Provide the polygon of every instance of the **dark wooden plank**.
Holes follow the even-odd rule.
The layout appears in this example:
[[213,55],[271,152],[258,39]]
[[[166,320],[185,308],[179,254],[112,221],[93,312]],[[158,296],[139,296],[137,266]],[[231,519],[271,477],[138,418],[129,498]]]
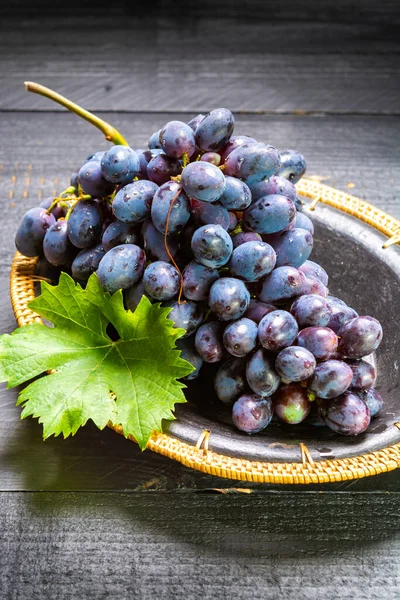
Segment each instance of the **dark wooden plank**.
[[27,94],[22,85],[24,80],[36,80],[63,93],[92,110],[156,111],[205,111],[222,105],[237,111],[278,112],[399,113],[400,89],[398,67],[400,44],[394,16],[391,24],[383,23],[377,18],[342,23],[314,21],[313,15],[272,22],[265,18],[256,19],[250,7],[245,18],[217,18],[213,11],[205,11],[193,20],[183,9],[181,18],[169,18],[152,7],[151,16],[138,16],[136,12],[120,11],[111,21],[109,15],[68,11],[68,15],[51,17],[44,13],[22,19],[4,19],[0,45],[0,109],[59,110],[47,100]]
[[83,598],[93,600],[138,598],[187,599],[202,598],[207,599],[239,597],[244,599],[281,600],[343,599],[360,600],[399,600],[400,498],[398,494],[286,494],[262,496],[216,496],[112,494],[4,494],[0,496],[0,545],[2,552],[0,583],[3,598],[10,600],[50,600]]

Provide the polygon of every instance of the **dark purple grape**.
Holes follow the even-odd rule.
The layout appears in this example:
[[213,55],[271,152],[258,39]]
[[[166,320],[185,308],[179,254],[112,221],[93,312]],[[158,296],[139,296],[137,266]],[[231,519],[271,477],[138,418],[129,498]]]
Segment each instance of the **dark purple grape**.
[[144,286],[143,279],[141,279],[123,292],[125,303],[126,308],[134,312],[139,304],[141,300],[142,296],[146,296],[152,303],[152,300],[145,290]]
[[249,306],[250,300],[250,295],[244,283],[240,280],[229,277],[219,279],[212,284],[209,294],[209,306],[211,310],[219,320],[228,321],[237,319],[242,316]]
[[160,137],[161,129],[153,133],[149,139],[148,144],[148,148],[151,149],[161,149]]
[[292,345],[298,333],[298,326],[296,320],[289,312],[282,310],[276,310],[264,316],[259,324],[258,329],[258,338],[263,347],[272,352],[277,352],[284,348]]
[[314,235],[314,226],[311,220],[308,216],[301,212],[297,212],[296,215],[296,228],[298,228],[303,229],[307,231],[312,235]]
[[44,238],[47,231],[55,222],[55,217],[51,214],[47,214],[46,210],[38,206],[27,211],[23,217],[18,227],[15,239],[15,244],[18,251],[25,256],[30,257],[35,257],[42,254],[42,247]]
[[353,390],[362,391],[373,386],[376,379],[376,370],[374,366],[370,363],[366,361],[362,360],[348,360],[347,362],[353,373],[353,377],[349,389]]
[[325,401],[321,403],[321,413],[325,423],[328,427],[339,434],[348,435],[358,435],[366,430],[370,422],[370,412],[365,402],[355,393],[348,391],[330,401]]
[[102,231],[102,217],[99,204],[92,200],[81,200],[73,208],[69,216],[67,228],[69,239],[74,246],[82,249],[92,247],[97,241]]
[[383,400],[381,396],[375,388],[370,388],[365,391],[360,393],[358,393],[367,406],[370,412],[371,419],[377,416],[381,410],[383,406]]
[[316,359],[310,351],[300,346],[290,346],[283,349],[278,355],[275,362],[275,367],[283,382],[287,383],[304,381],[310,378],[314,373],[316,366]]
[[[57,220],[62,218],[65,217],[66,211],[66,210],[57,204],[51,211],[51,213],[54,217]],[[41,202],[39,205],[40,207],[45,209],[49,209],[55,198],[53,197],[49,197]]]
[[203,364],[203,360],[198,354],[195,349],[192,337],[176,340],[176,344],[177,348],[181,350],[181,358],[185,360],[191,364],[195,369],[195,370],[183,379],[189,380],[193,380],[199,376],[200,370]]
[[337,333],[344,324],[357,317],[358,313],[339,299],[331,296],[327,296],[326,300],[331,308],[332,314],[327,326]]
[[383,334],[381,325],[375,318],[368,316],[359,316],[349,321],[340,328],[338,333],[339,339],[339,345],[338,349],[339,353],[348,358],[361,358],[370,354],[377,349],[382,339]]
[[299,268],[307,277],[314,277],[318,279],[326,286],[328,285],[328,275],[324,269],[318,264],[310,260],[306,260]]
[[115,185],[104,178],[102,174],[101,164],[99,161],[91,160],[83,165],[79,171],[79,179],[80,185],[85,194],[87,194],[93,197],[104,197],[109,195],[113,192]]
[[249,282],[254,282],[259,280],[270,273],[275,268],[276,256],[274,250],[270,245],[264,242],[256,241],[250,241],[242,244],[233,250],[229,265],[229,272],[234,276]]
[[274,410],[277,417],[284,422],[292,425],[299,424],[307,418],[311,408],[311,404],[308,399],[307,390],[299,384],[294,383],[290,383],[279,388],[275,393],[273,397]]
[[245,135],[240,135],[236,136],[231,136],[229,141],[220,151],[221,158],[223,163],[228,155],[234,150],[244,145],[249,146],[250,144],[257,143],[255,139]]
[[74,192],[77,193],[79,188],[79,171],[76,171],[72,173],[70,180],[70,186],[74,188]]
[[260,397],[255,394],[245,394],[238,399],[233,406],[232,413],[232,419],[235,426],[240,430],[247,433],[256,433],[261,431],[269,425],[273,415],[273,408],[272,401],[268,398],[264,398]]
[[263,397],[271,396],[278,388],[281,379],[275,370],[273,362],[266,351],[263,349],[259,349],[252,356],[247,363],[246,368],[246,376],[247,382],[253,392]]
[[216,203],[202,202],[193,199],[191,203],[192,207],[192,215],[195,222],[198,226],[213,224],[219,225],[228,232],[230,224],[230,217],[226,208],[217,202]]
[[223,335],[223,343],[227,351],[235,357],[243,357],[250,353],[255,348],[257,340],[257,325],[251,320],[246,318],[242,318],[229,324],[226,328]]
[[116,220],[107,226],[102,235],[102,244],[105,250],[107,251],[118,245],[127,244],[133,244],[140,245],[140,235],[136,226]]
[[252,201],[252,195],[248,186],[242,181],[233,177],[226,176],[225,179],[226,184],[223,192],[218,201],[228,209],[241,211],[249,207]]
[[162,261],[155,261],[147,266],[144,272],[143,277],[144,288],[150,297],[158,301],[163,301],[171,299],[178,293],[180,285],[180,277],[176,268],[170,263]]
[[296,210],[293,202],[287,197],[278,195],[262,196],[250,205],[243,213],[242,224],[246,230],[253,231],[262,234],[271,234],[282,231],[290,225],[295,222]]
[[68,237],[67,228],[67,221],[61,220],[52,224],[46,232],[43,242],[43,251],[46,258],[52,265],[57,266],[70,265],[76,253]]
[[99,264],[105,253],[104,247],[100,244],[92,248],[82,250],[74,259],[71,266],[71,272],[74,279],[81,282],[87,281],[92,273],[97,271]]
[[205,117],[206,116],[202,114],[198,114],[197,116],[190,120],[187,124],[195,133],[198,126]]
[[155,182],[145,181],[136,181],[120,189],[114,198],[112,205],[112,211],[117,219],[126,223],[133,224],[142,222],[150,217],[152,201],[155,194],[159,189]]
[[182,166],[178,159],[170,157],[164,154],[158,154],[150,160],[147,166],[147,174],[148,178],[159,186],[169,181],[173,177],[179,175],[182,171]]
[[279,239],[276,243],[272,244],[276,253],[276,266],[293,266],[298,268],[307,260],[311,253],[313,246],[313,237],[306,229],[295,228],[292,230],[284,232],[279,235]]
[[146,260],[145,252],[137,246],[132,244],[124,244],[113,248],[104,255],[99,264],[97,273],[100,284],[106,291],[112,294],[121,289],[126,289],[130,287],[140,279],[143,273]]
[[295,150],[284,150],[279,152],[280,158],[280,166],[277,175],[284,177],[294,184],[298,182],[304,174],[306,170],[306,162],[304,156]]
[[260,300],[267,303],[285,300],[292,298],[301,294],[305,279],[305,275],[295,267],[285,266],[276,268],[262,280],[258,294],[259,301]]
[[190,126],[183,122],[179,121],[170,121],[160,130],[159,139],[162,148],[166,155],[173,158],[179,158],[186,154],[190,157],[195,153],[195,138],[194,133]]
[[202,322],[203,320],[203,312],[200,305],[192,301],[188,301],[180,304],[176,301],[169,301],[164,305],[173,309],[169,313],[168,317],[174,324],[176,328],[184,329],[186,332],[183,336],[184,338],[188,337],[194,333]]
[[238,224],[238,220],[234,212],[229,212],[229,223],[228,232],[231,232],[235,230]]
[[213,321],[202,324],[198,329],[195,336],[195,347],[197,352],[202,359],[203,360],[208,363],[213,363],[218,362],[224,357],[224,349],[222,341],[222,324],[217,321]]
[[232,236],[232,240],[233,246],[234,249],[243,244],[250,241],[262,241],[261,235],[255,232],[240,232]]
[[[311,294],[320,296],[326,298],[328,294],[328,290],[324,284],[320,280],[315,277],[311,276],[306,276],[303,286],[301,295],[309,295]],[[301,271],[302,266],[298,269]]]
[[328,326],[332,313],[332,311],[326,299],[318,295],[311,294],[313,295],[301,295],[292,305],[290,311],[295,318],[300,328],[312,326]]
[[191,242],[191,249],[197,261],[206,266],[213,268],[220,268],[228,262],[232,252],[233,247],[231,238],[227,232],[219,225],[211,225],[200,226],[194,233]]
[[120,145],[116,145],[107,150],[101,160],[101,171],[104,178],[108,181],[114,184],[120,184],[125,185],[133,181],[139,172],[140,164],[139,158],[135,151],[128,146]]
[[250,302],[249,307],[245,313],[244,312],[244,317],[253,320],[257,325],[261,321],[264,316],[273,311],[275,311],[278,309],[274,306],[251,298]]
[[217,201],[225,190],[225,178],[221,170],[213,164],[201,161],[197,161],[186,166],[182,173],[181,183],[184,190],[189,197],[204,202],[213,202]]
[[307,327],[299,332],[297,339],[297,344],[307,349],[319,360],[327,360],[337,351],[338,343],[338,337],[332,330],[326,327]]
[[253,200],[253,202],[264,196],[273,195],[280,195],[288,198],[295,203],[297,198],[297,192],[295,186],[284,177],[274,176],[268,179],[251,185],[250,187]]
[[230,405],[246,390],[247,386],[245,375],[246,362],[242,359],[236,358],[231,358],[223,363],[218,370],[214,381],[214,385],[217,396],[224,404]]
[[219,277],[218,269],[207,267],[195,261],[191,261],[186,266],[182,273],[183,277],[183,295],[190,300],[199,301],[203,301],[207,300],[211,286]]
[[310,391],[320,398],[329,399],[334,398],[340,395],[349,388],[353,374],[351,368],[344,361],[331,359],[321,363],[316,368],[314,374],[308,385]]
[[[165,247],[164,235],[155,228],[151,220],[148,220],[143,223],[141,231],[143,238],[143,245],[146,252],[146,256],[152,261],[161,260],[169,262],[170,258]],[[168,235],[167,244],[170,253],[174,258],[178,250],[178,245],[176,236],[172,235]]]
[[206,162],[213,164],[218,167],[221,163],[221,155],[215,152],[206,152],[201,156],[200,160]]
[[325,423],[321,415],[321,411],[317,401],[315,401],[311,403],[311,405],[310,412],[306,420],[306,423],[311,425],[317,427],[325,426]]
[[272,177],[279,167],[279,155],[277,150],[272,146],[260,143],[244,145],[232,151],[227,157],[225,161],[225,175],[236,177],[243,180],[248,186]]
[[227,144],[232,134],[234,127],[234,117],[230,110],[223,108],[219,108],[211,111],[197,124],[195,135],[196,144],[201,150],[217,152]]
[[44,255],[43,255],[38,258],[35,270],[35,274],[50,281],[54,285],[58,283],[61,272],[59,268],[55,267],[48,262]]
[[[153,223],[157,230],[164,234],[166,230],[168,221],[168,229],[169,233],[176,233],[182,230],[190,218],[190,201],[180,184],[174,181],[169,181],[158,188],[154,195],[151,207],[151,216]],[[173,205],[170,211],[171,205]]]

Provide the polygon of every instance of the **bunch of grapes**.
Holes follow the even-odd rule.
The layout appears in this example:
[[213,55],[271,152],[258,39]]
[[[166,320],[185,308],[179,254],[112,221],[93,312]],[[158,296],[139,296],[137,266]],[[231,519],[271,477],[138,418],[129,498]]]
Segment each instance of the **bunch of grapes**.
[[340,434],[355,435],[364,431],[383,405],[379,393],[372,387],[376,377],[375,367],[363,358],[375,351],[382,338],[382,328],[375,318],[357,315],[356,311],[328,293],[328,275],[322,267],[309,259],[313,245],[313,224],[303,210],[294,185],[307,169],[303,155],[293,150],[282,151],[245,135],[233,135],[234,115],[223,107],[195,117],[188,123],[173,120],[151,136],[146,150],[136,150],[124,145],[113,145],[108,151],[92,154],[71,177],[70,187],[57,198],[49,198],[25,214],[16,234],[16,247],[24,256],[41,256],[40,265],[49,274],[53,268],[66,271],[83,286],[94,271],[106,292],[123,291],[126,308],[134,311],[143,295],[172,309],[169,318],[187,333],[176,343],[184,356],[196,369],[187,379],[199,377],[203,363],[221,363],[215,377],[215,393],[222,402],[231,407],[233,423],[243,432],[256,433],[266,428],[274,415],[284,423],[297,424],[306,419],[316,425],[324,424]]

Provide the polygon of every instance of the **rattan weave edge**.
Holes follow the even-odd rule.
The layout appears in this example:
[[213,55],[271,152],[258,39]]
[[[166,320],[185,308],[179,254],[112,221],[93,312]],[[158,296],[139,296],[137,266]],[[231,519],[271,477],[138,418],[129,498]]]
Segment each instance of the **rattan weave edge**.
[[[400,467],[400,443],[374,452],[350,458],[321,461],[307,461],[307,454],[302,447],[303,462],[289,463],[274,463],[253,461],[225,456],[208,450],[209,435],[202,434],[200,442],[195,447],[161,432],[154,431],[146,447],[151,450],[177,461],[186,466],[211,475],[249,482],[284,484],[304,484],[334,482],[357,479],[393,470]],[[362,220],[396,241],[400,233],[400,222],[377,208],[355,197],[320,183],[305,179],[299,182],[297,187],[300,194],[329,205],[348,213]],[[27,258],[16,252],[12,265],[10,279],[11,302],[18,325],[23,326],[36,321],[40,321],[40,317],[28,308],[27,304],[34,298],[34,278],[36,258]],[[123,435],[122,426],[111,426],[116,432]]]

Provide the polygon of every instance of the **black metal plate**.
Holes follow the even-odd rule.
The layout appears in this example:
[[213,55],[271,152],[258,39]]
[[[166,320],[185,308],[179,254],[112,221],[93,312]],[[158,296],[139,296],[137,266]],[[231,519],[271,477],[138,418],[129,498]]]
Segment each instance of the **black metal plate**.
[[309,425],[287,426],[273,423],[262,433],[250,436],[237,431],[232,425],[229,409],[218,400],[213,389],[213,366],[207,366],[202,372],[202,376],[190,383],[187,391],[188,403],[177,407],[177,420],[165,424],[164,431],[189,444],[196,444],[202,430],[210,429],[209,448],[214,451],[229,456],[253,460],[276,462],[297,462],[301,460],[299,442],[305,442],[315,460],[342,458],[364,454],[400,442],[400,432],[393,424],[400,419],[400,333],[399,320],[400,298],[400,251],[399,247],[381,248],[386,237],[359,220],[320,204],[312,215],[315,226],[315,241],[312,259],[320,263],[328,272],[330,293],[341,298],[357,310],[360,315],[369,314],[379,319],[383,327],[384,337],[376,357],[378,376],[376,387],[383,396],[385,404],[381,415],[373,420],[365,433],[355,437],[341,436],[324,427],[314,427]]

